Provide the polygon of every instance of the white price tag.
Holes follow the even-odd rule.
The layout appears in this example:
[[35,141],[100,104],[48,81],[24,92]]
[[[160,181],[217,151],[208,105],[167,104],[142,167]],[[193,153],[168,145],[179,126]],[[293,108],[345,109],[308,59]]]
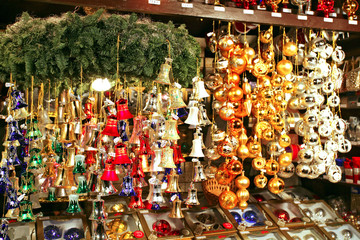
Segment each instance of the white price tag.
[[115,157],[115,153],[109,153],[110,158],[111,157]]
[[249,234],[251,232],[247,231],[240,231],[240,233],[245,234]]
[[337,13],[330,13],[329,16],[332,17],[336,18],[337,17]]
[[181,4],[182,8],[193,8],[193,4],[191,3],[183,3]]
[[243,12],[243,14],[247,14],[252,15],[254,14],[254,10],[248,9],[244,9]]
[[79,152],[85,152],[85,149],[83,148],[78,149],[81,151]]
[[160,3],[160,0],[148,0],[148,3],[154,5],[160,5],[161,1]]
[[291,9],[287,8],[283,8],[282,11],[282,12],[287,13],[292,13]]
[[307,16],[305,15],[299,15],[297,16],[298,20],[305,20],[306,21],[307,20]]
[[305,11],[305,14],[310,15],[314,15],[314,11]]
[[11,87],[15,85],[12,83],[7,82],[6,84],[5,82],[5,87],[8,87],[6,88]]
[[282,14],[281,13],[273,12],[271,14],[272,17],[276,17],[281,18],[282,16]]
[[214,6],[214,11],[225,12],[225,7],[219,6]]
[[281,227],[280,230],[289,230],[289,228],[287,227]]
[[348,24],[353,25],[358,25],[358,21],[356,20],[348,20]]
[[333,22],[333,18],[328,18],[324,17],[324,22],[327,22],[332,23]]

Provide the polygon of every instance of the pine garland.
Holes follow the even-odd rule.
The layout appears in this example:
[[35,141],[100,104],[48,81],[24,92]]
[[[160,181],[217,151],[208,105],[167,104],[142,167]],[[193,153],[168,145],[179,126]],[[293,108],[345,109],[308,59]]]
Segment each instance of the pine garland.
[[184,25],[176,28],[171,21],[167,24],[151,21],[147,19],[138,19],[137,15],[105,15],[102,9],[91,15],[82,17],[75,13],[67,13],[62,16],[43,19],[31,17],[28,13],[24,13],[16,23],[7,27],[6,31],[0,34],[0,81],[8,81],[11,72],[18,84],[28,87],[31,81],[31,76],[35,76],[35,84],[51,80],[53,87],[63,83],[74,86],[80,82],[80,68],[83,67],[84,77],[84,84],[88,83],[96,77],[116,78],[117,37],[120,36],[119,60],[119,70],[121,75],[126,75],[128,79],[134,79],[143,81],[145,85],[150,84],[157,76],[160,66],[168,55],[168,39],[171,47],[171,56],[173,60],[173,77],[186,87],[196,74],[196,60],[200,54],[200,47],[194,38],[189,35]]

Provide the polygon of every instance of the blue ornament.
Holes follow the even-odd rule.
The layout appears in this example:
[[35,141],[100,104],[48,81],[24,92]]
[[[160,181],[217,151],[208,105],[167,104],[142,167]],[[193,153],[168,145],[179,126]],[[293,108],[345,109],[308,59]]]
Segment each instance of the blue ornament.
[[247,212],[243,213],[242,218],[243,216],[244,220],[250,223],[256,223],[258,219],[258,217],[255,211],[249,210],[250,211],[245,211]]
[[172,168],[165,168],[164,176],[162,180],[163,183],[167,183],[168,182],[167,175],[169,175],[171,172]]
[[8,167],[1,167],[0,170],[0,194],[4,194],[12,184],[9,178]]
[[182,164],[176,164],[177,168],[176,168],[178,176],[179,175],[183,174],[182,170],[180,165]]
[[123,179],[122,190],[119,195],[122,196],[136,196],[136,194],[133,187],[133,178],[129,176],[125,176]]
[[237,212],[233,211],[231,212],[230,212],[238,224],[240,224],[242,221],[241,215]]
[[126,125],[127,125],[125,121],[121,120],[118,123],[118,130],[120,137],[121,138],[123,142],[125,142],[129,140],[127,135],[126,132]]
[[26,107],[28,106],[25,102],[22,97],[22,93],[21,92],[17,90],[13,90],[11,93],[12,99],[12,110],[14,110]]
[[160,205],[154,202],[152,205],[151,210],[160,210]]
[[64,239],[67,240],[79,240],[83,238],[84,238],[84,234],[83,230],[76,228],[71,228],[67,230],[64,235]]
[[7,210],[17,208],[19,207],[19,203],[17,195],[17,190],[16,190],[13,188],[9,188],[7,192],[7,199],[6,208]]
[[48,226],[44,228],[44,236],[45,240],[47,240],[60,239],[62,235],[60,228],[54,225],[48,225]]
[[10,122],[9,123],[9,134],[8,141],[22,140],[24,138],[18,126],[18,122],[16,121],[12,121]]
[[16,147],[12,145],[10,145],[8,149],[7,162],[8,165],[11,165],[16,166],[21,165],[21,162],[18,157],[17,152],[17,147]]
[[188,115],[188,111],[187,113],[186,108],[179,108],[177,111],[177,116],[180,118],[184,117]]
[[173,196],[176,195],[177,195],[179,200],[183,201],[183,200],[180,193],[171,193],[170,200],[170,202],[172,202]]
[[2,219],[1,221],[0,230],[0,240],[10,240],[10,239],[7,233],[8,231],[8,221],[6,219]]

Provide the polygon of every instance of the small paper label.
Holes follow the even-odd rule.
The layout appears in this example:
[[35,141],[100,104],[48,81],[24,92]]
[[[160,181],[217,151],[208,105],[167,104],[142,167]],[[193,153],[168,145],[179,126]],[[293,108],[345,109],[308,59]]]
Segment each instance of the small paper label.
[[171,114],[173,119],[176,120],[180,119],[179,118],[176,114],[173,113]]
[[329,16],[332,17],[336,18],[337,17],[337,13],[330,13]]
[[18,199],[19,202],[23,200],[25,196],[25,194],[23,194],[19,196]]
[[289,230],[289,228],[287,227],[281,227],[280,230]]
[[333,22],[333,18],[328,18],[324,17],[324,22],[328,22],[332,23]]
[[148,0],[148,3],[151,4],[156,5],[160,5],[160,0]]
[[10,115],[4,120],[9,123],[9,122],[13,121],[13,117]]
[[78,149],[81,151],[79,152],[84,152],[86,150],[83,148]]
[[254,10],[248,9],[244,9],[243,12],[243,14],[247,14],[252,15],[254,14]]
[[287,8],[285,8],[281,10],[285,13],[291,13],[292,12],[291,9]]
[[297,16],[298,20],[307,20],[307,16],[305,15],[299,15]]
[[298,200],[295,200],[294,202],[295,204],[299,204],[302,203]]
[[110,158],[111,157],[115,157],[115,153],[109,153]]
[[323,223],[322,223],[317,225],[320,227],[325,227],[327,225]]
[[225,8],[221,6],[214,6],[214,10],[216,11],[225,12]]
[[149,213],[149,211],[147,210],[140,210],[139,212],[143,214],[145,213]]
[[249,234],[251,232],[249,231],[240,231],[240,233],[245,234]]
[[191,3],[183,3],[181,4],[182,8],[193,8],[193,4]]
[[305,11],[305,14],[310,15],[314,15],[314,11]]
[[8,87],[6,88],[11,87],[15,85],[12,83],[7,82],[6,84],[5,82],[5,87]]
[[281,18],[282,16],[282,14],[280,13],[272,12],[271,15],[272,17],[276,17]]
[[175,194],[176,195],[174,195],[170,198],[172,202],[177,198],[179,197]]
[[348,24],[353,25],[358,25],[358,21],[356,20],[348,20]]

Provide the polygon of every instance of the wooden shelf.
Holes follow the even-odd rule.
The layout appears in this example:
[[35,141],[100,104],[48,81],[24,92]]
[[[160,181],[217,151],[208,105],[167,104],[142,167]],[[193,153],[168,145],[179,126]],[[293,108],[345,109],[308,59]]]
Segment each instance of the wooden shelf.
[[[190,5],[183,5],[188,7],[183,7],[182,3],[175,0],[91,0],[26,0],[28,1],[77,6],[86,6],[111,9],[127,12],[134,12],[161,15],[192,17],[215,19],[227,21],[237,21],[270,25],[276,25],[294,27],[300,27],[318,29],[334,30],[350,32],[360,32],[360,24],[356,21],[351,25],[347,19],[335,18],[326,19],[322,17],[307,15],[307,20],[301,20],[297,14],[281,13],[281,17],[273,15],[271,11],[254,10],[252,14],[245,14],[244,9],[231,7],[218,8],[215,11],[215,6],[211,5],[206,5],[201,2],[195,1]],[[149,4],[149,1],[158,4],[160,1],[160,5],[153,4]]]

